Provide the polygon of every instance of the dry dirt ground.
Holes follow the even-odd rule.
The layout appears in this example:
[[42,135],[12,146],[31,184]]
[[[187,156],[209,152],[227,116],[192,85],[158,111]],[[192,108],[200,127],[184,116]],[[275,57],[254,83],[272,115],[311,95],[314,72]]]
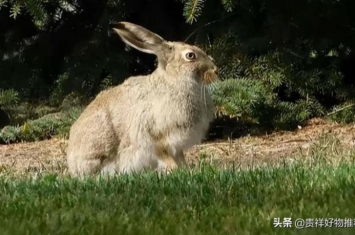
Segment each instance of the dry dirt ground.
[[[326,145],[335,145],[333,146],[328,146],[330,150],[340,145],[352,151],[355,147],[355,124],[343,125],[327,122],[321,119],[312,119],[306,126],[302,127],[295,131],[285,132],[277,132],[269,135],[257,136],[248,136],[232,140],[217,141],[203,144],[196,146],[189,150],[186,154],[188,162],[193,165],[201,161],[216,162],[225,166],[237,165],[238,166],[259,163],[265,164],[272,163],[280,163],[292,158],[296,155],[305,157],[310,154],[315,143],[324,135],[330,134],[338,140],[334,142],[326,141],[321,144]],[[57,138],[52,139],[38,142],[28,143],[21,143],[6,145],[0,145],[0,172],[12,171],[23,172],[57,172],[66,173],[65,154],[66,140]]]

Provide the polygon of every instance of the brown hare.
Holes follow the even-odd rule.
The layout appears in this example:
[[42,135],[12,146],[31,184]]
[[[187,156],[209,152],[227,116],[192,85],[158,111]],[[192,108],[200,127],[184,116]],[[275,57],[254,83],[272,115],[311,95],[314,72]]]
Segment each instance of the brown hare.
[[71,128],[69,138],[67,152],[67,160],[69,173],[74,176],[84,176],[100,173],[107,174],[140,172],[145,169],[164,171],[170,171],[186,164],[183,151],[198,143],[203,139],[214,116],[214,106],[206,86],[207,85],[219,80],[216,66],[211,57],[197,47],[181,42],[171,42],[140,26],[127,22],[121,22],[111,26],[114,30],[126,44],[140,51],[156,55],[158,60],[158,66],[154,72],[146,76],[136,76],[128,78],[120,85],[101,92],[87,107]]

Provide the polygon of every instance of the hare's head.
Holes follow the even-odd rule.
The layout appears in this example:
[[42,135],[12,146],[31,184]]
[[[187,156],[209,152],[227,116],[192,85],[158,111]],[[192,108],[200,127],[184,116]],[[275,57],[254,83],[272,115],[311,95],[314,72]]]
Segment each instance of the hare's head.
[[116,24],[112,25],[113,29],[117,32],[123,41],[127,44],[145,53],[155,54],[158,59],[158,69],[162,70],[167,74],[173,77],[190,78],[195,79],[199,82],[206,84],[208,84],[219,80],[218,73],[218,69],[214,63],[213,59],[198,47],[181,42],[168,42],[158,35],[140,26],[127,22],[121,22]]

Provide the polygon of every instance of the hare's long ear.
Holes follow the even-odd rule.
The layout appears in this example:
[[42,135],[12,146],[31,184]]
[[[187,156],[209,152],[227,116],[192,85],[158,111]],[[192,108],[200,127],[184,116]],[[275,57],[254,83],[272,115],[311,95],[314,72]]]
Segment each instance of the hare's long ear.
[[128,22],[121,22],[110,25],[116,33],[117,32],[123,41],[130,46],[139,50],[146,53],[158,55],[165,40],[158,35],[142,27]]

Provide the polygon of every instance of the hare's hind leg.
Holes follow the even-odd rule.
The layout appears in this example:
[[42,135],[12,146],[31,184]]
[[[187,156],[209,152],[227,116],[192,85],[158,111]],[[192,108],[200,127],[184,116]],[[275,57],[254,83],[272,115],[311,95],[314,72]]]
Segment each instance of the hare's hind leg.
[[69,158],[68,161],[68,167],[69,173],[73,176],[86,176],[93,175],[97,174],[99,170],[102,163],[102,160],[99,158],[88,159],[84,159],[80,161],[78,161],[72,158]]
[[108,114],[104,112],[98,112],[79,119],[71,128],[67,152],[67,160],[69,173],[74,176],[82,176],[97,174],[105,161],[113,157],[117,151],[117,146],[119,142],[113,128]]
[[[109,150],[106,154],[104,151],[100,152],[91,152],[87,151],[89,152],[78,153],[77,156],[75,153],[71,154],[68,154],[67,159],[69,175],[70,174],[74,176],[84,176],[95,175],[99,173],[102,168],[104,164],[108,159],[112,158],[112,153],[111,155]],[[115,151],[114,147],[112,150]]]
[[158,164],[154,153],[154,149],[151,145],[147,144],[144,145],[136,143],[131,143],[131,141],[127,141],[127,139],[123,138],[116,154],[112,161],[108,160],[107,162],[104,162],[104,166],[101,172],[104,174],[124,174],[139,173],[152,170],[156,168]]

